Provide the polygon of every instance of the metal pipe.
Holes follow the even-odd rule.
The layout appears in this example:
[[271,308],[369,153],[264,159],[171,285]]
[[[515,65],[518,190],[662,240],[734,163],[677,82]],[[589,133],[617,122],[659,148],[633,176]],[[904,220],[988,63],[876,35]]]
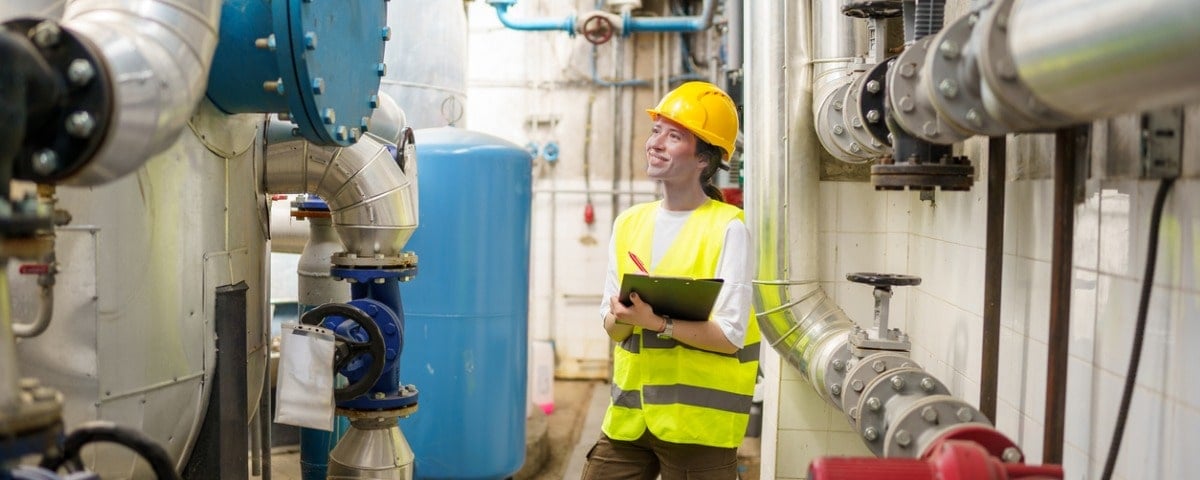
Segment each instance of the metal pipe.
[[1126,113],[1191,102],[1200,97],[1200,43],[1200,30],[1194,20],[1200,13],[1200,4],[1193,0],[1148,0],[1133,2],[1125,0],[1019,0],[1014,4],[1009,22],[1012,56],[1018,76],[1042,102],[1080,122]]
[[715,9],[716,0],[704,0],[700,14],[695,16],[640,17],[633,17],[628,10],[623,12],[624,24],[623,30],[624,34],[639,32],[694,32],[706,30],[712,25]]
[[13,335],[18,338],[28,338],[35,337],[44,332],[49,325],[53,314],[53,280],[52,282],[44,284],[39,280],[39,304],[38,313],[34,322],[26,324],[13,322],[12,327]]
[[[329,204],[335,227],[347,251],[362,256],[398,254],[418,224],[416,172],[404,172],[387,148],[401,142],[407,125],[406,115],[388,94],[379,92],[379,107],[371,118],[370,132],[351,147],[326,147],[313,145],[293,133],[296,125],[272,118],[267,125],[264,184],[268,194],[304,193],[317,194]],[[273,238],[272,250],[277,252],[300,253],[309,236],[309,229],[298,222],[293,221],[285,214],[272,216],[271,229],[280,232],[278,246]]]
[[[818,147],[811,116],[811,97],[805,89],[812,84],[813,68],[807,61],[813,55],[804,26],[809,25],[810,13],[801,3],[796,12],[788,11],[789,1],[749,1],[746,18],[756,27],[748,30],[747,67],[747,105],[783,105],[779,108],[753,108],[747,110],[745,131],[756,132],[746,140],[746,156],[764,161],[747,163],[745,201],[747,222],[757,241],[758,269],[755,282],[755,311],[764,338],[791,365],[811,380],[813,370],[824,363],[820,353],[836,350],[824,347],[828,344],[845,341],[853,325],[843,311],[825,295],[817,280],[816,256],[806,254],[816,250]],[[824,384],[813,380],[814,387]]]
[[268,123],[264,183],[267,193],[307,193],[320,195],[329,205],[335,227],[348,252],[363,257],[398,255],[417,226],[418,214],[416,209],[415,186],[388,149],[388,144],[370,132],[352,146],[343,148],[315,146],[300,137],[292,135],[293,126],[287,122],[273,121]]
[[988,142],[988,162],[984,299],[980,393],[980,410],[990,421],[996,421],[1001,315],[1005,205],[1007,141],[1006,137],[991,137]]
[[94,185],[110,181],[134,170],[175,143],[205,92],[208,75],[217,41],[217,30],[222,4],[221,0],[75,0],[67,3],[62,26],[79,33],[96,47],[104,61],[114,86],[113,116],[103,144],[91,162],[64,183],[80,185]]
[[495,8],[499,20],[505,27],[516,30],[527,31],[540,31],[561,30],[573,34],[575,29],[576,15],[571,15],[562,19],[557,20],[548,18],[537,18],[515,19],[510,18],[508,14],[508,8],[517,3],[517,0],[488,0],[487,3]]
[[[9,412],[15,409],[20,401],[19,394],[19,373],[17,366],[16,346],[11,326],[11,306],[9,292],[8,275],[0,275],[0,412]],[[7,272],[8,258],[0,258],[0,271]]]
[[1077,140],[1080,130],[1088,127],[1071,127],[1058,130],[1055,134],[1053,230],[1052,234],[1050,310],[1048,343],[1045,419],[1042,463],[1062,463],[1063,453],[1064,427],[1066,412],[1071,290],[1073,261],[1075,190],[1077,161],[1080,149]]
[[743,56],[744,54],[743,43],[744,32],[743,28],[744,0],[728,0],[725,5],[728,28],[728,32],[726,36],[727,64],[727,70],[732,71],[740,71],[743,66]]

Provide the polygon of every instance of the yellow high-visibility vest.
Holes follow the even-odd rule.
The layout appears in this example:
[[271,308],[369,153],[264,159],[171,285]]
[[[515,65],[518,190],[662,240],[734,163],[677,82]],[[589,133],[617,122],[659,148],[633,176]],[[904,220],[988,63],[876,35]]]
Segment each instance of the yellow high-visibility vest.
[[[758,366],[760,333],[751,311],[743,348],[730,355],[698,349],[670,339],[659,339],[654,332],[635,327],[632,334],[614,347],[614,364],[611,402],[603,421],[602,430],[609,438],[628,441],[639,439],[647,428],[657,437],[668,442],[719,447],[737,447],[744,437],[748,423]],[[729,221],[743,218],[743,211],[733,206],[710,199],[690,215],[666,254],[650,270],[650,274],[701,278],[714,278]],[[638,268],[625,252],[631,252],[643,259],[651,259],[655,218],[660,209],[660,201],[635,206],[618,216],[614,230],[618,278]]]

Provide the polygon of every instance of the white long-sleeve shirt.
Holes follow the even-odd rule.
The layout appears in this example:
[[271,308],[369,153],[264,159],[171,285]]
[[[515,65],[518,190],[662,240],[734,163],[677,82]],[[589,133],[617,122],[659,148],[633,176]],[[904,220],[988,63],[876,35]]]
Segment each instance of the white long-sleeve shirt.
[[[710,320],[717,323],[731,344],[739,348],[744,346],[745,333],[748,325],[753,292],[751,283],[755,270],[755,257],[751,254],[750,235],[747,227],[741,220],[735,219],[727,225],[724,244],[717,265],[715,277],[725,280],[715,302]],[[652,269],[665,254],[693,211],[670,211],[660,207],[655,219],[652,255],[647,268]],[[619,282],[616,269],[615,239],[610,236],[608,266],[603,298],[600,304],[601,320],[611,312],[609,299],[619,294]]]

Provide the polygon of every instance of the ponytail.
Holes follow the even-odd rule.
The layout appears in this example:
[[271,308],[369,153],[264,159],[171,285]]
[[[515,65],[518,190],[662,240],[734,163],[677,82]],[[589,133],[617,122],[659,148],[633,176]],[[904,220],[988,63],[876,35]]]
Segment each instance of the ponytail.
[[720,189],[713,184],[713,178],[718,170],[722,165],[723,151],[717,147],[709,143],[705,142],[697,137],[696,144],[696,156],[707,163],[700,177],[700,182],[704,192],[708,197],[714,200],[724,202],[724,196]]

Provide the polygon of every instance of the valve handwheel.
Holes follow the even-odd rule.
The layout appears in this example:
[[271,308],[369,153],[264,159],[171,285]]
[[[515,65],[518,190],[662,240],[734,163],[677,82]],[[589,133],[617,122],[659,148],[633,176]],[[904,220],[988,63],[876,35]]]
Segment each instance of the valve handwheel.
[[906,286],[913,286],[921,284],[921,278],[916,276],[899,274],[876,273],[866,272],[851,273],[846,275],[847,280],[858,283],[868,284],[877,287]]
[[53,472],[64,466],[74,471],[81,470],[79,455],[85,445],[98,442],[115,443],[123,446],[137,454],[146,461],[157,478],[161,480],[176,480],[180,478],[175,469],[171,458],[163,448],[141,432],[104,421],[94,421],[82,425],[70,433],[64,440],[61,450],[55,454],[49,454],[43,458],[40,467]]
[[317,307],[303,314],[300,319],[301,324],[322,326],[325,319],[331,317],[339,317],[355,322],[368,336],[365,342],[341,335],[336,335],[336,341],[334,357],[334,371],[340,371],[365,355],[370,355],[371,362],[365,374],[359,379],[344,387],[335,389],[334,396],[337,402],[349,401],[368,392],[381,376],[385,365],[385,345],[383,336],[378,325],[362,310],[351,305],[339,303],[329,303]]
[[595,45],[603,44],[610,40],[616,30],[610,19],[600,15],[596,15],[587,19],[582,25],[581,30],[586,40]]

